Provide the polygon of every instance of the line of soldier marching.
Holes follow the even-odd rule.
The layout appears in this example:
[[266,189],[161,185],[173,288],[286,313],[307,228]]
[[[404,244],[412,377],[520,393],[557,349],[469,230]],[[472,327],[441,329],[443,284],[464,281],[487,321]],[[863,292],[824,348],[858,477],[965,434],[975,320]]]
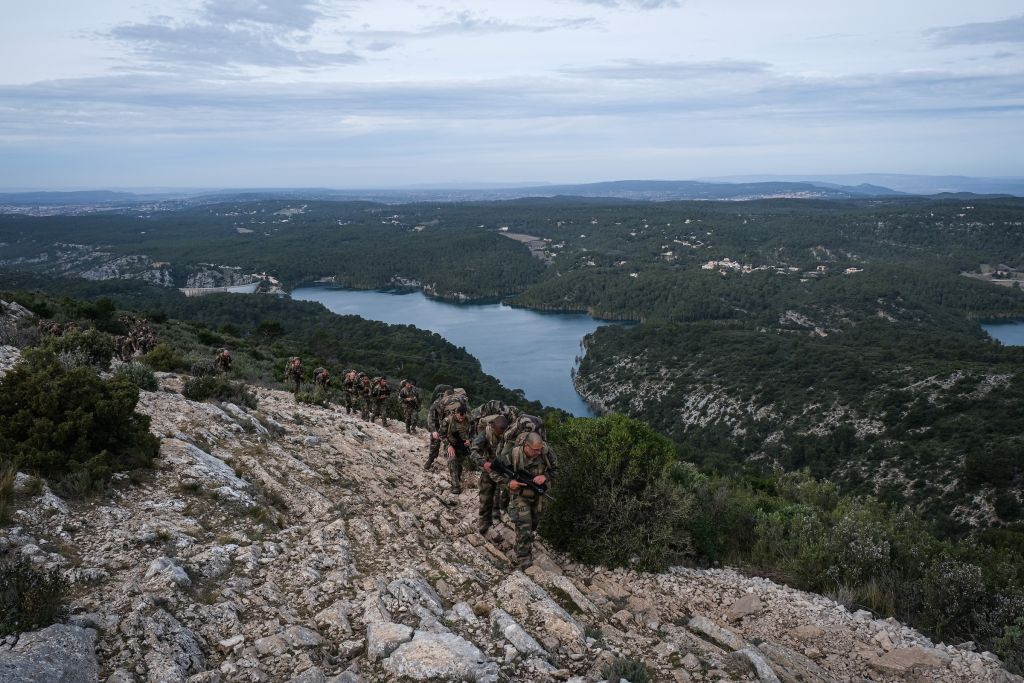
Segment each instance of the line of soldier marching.
[[[447,385],[437,385],[427,412],[427,427],[430,433],[429,455],[422,468],[430,472],[436,459],[443,454],[447,462],[452,494],[461,495],[464,463],[470,459],[481,469],[478,487],[479,501],[477,531],[484,536],[504,512],[516,527],[515,551],[518,568],[525,569],[532,565],[534,536],[544,509],[544,500],[552,498],[547,492],[557,468],[557,458],[546,442],[543,420],[497,400],[487,401],[471,412],[465,390]],[[393,391],[385,376],[374,377],[351,369],[344,373],[342,383],[345,410],[348,414],[361,413],[361,418],[374,423],[379,416],[384,427],[388,426],[387,403]],[[412,379],[401,381],[398,394],[407,433],[415,434],[421,405],[419,391]],[[298,395],[306,374],[300,358],[292,357],[286,364],[284,381]],[[327,394],[332,378],[327,368],[317,367],[312,373],[314,385]],[[231,367],[230,352],[221,348],[215,361],[219,369],[227,373]]]

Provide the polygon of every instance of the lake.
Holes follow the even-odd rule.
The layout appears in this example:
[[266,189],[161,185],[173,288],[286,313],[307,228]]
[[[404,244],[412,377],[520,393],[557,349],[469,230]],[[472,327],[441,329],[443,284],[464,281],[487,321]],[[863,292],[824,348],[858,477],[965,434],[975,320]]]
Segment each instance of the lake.
[[1024,321],[1014,321],[1005,323],[983,324],[982,327],[989,335],[1003,344],[1009,346],[1020,346],[1024,345]]
[[[357,315],[366,319],[395,324],[409,324],[438,333],[454,345],[463,347],[480,361],[484,371],[499,379],[506,387],[523,390],[528,399],[562,409],[576,416],[589,416],[594,414],[573,388],[570,374],[582,352],[580,344],[582,337],[607,323],[583,314],[544,313],[514,308],[499,304],[454,304],[428,298],[421,292],[396,294],[386,292],[346,290],[327,286],[302,287],[292,292],[292,299],[320,302],[334,313]],[[475,404],[488,397],[470,397]]]

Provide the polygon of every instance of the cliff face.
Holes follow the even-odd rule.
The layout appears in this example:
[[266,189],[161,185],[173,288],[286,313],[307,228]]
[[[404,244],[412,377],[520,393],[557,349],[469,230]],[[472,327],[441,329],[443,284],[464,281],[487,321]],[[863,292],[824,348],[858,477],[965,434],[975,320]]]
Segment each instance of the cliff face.
[[[0,530],[0,550],[23,553],[41,566],[61,566],[73,582],[73,614],[58,635],[74,641],[77,658],[95,636],[99,678],[117,681],[327,681],[459,680],[474,681],[597,681],[616,656],[642,661],[660,681],[855,681],[870,680],[1013,681],[993,656],[934,644],[900,623],[848,611],[831,600],[725,570],[676,569],[660,575],[579,565],[540,546],[535,566],[526,573],[514,571],[508,557],[514,532],[506,520],[487,539],[475,533],[476,493],[470,486],[458,497],[447,492],[447,472],[421,470],[428,444],[424,435],[407,436],[398,422],[387,428],[362,422],[337,410],[295,404],[290,394],[258,388],[259,411],[190,402],[177,393],[181,379],[165,374],[160,392],[143,392],[139,409],[152,417],[152,431],[164,439],[156,469],[140,476],[119,476],[107,498],[71,505],[47,492],[18,494],[13,525]],[[40,637],[0,645],[0,674],[29,656]],[[90,680],[90,666],[77,664],[81,679]]]

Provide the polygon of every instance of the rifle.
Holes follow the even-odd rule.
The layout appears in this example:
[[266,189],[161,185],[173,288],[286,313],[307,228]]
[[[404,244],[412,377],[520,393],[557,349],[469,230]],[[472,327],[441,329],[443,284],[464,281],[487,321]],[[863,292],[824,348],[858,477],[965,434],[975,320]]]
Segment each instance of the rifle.
[[503,461],[496,458],[490,462],[492,471],[516,481],[534,491],[537,495],[545,497],[553,501],[557,500],[547,492],[547,483],[538,485],[532,481],[533,478],[525,469],[515,470]]

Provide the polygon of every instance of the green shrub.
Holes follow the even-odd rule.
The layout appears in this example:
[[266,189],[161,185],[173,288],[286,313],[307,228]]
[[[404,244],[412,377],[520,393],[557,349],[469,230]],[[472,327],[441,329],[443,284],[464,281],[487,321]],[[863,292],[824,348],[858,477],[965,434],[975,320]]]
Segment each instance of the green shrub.
[[330,394],[318,386],[316,386],[310,391],[300,391],[295,398],[298,403],[301,403],[326,407],[330,406]]
[[67,589],[67,582],[57,568],[43,572],[35,569],[27,558],[20,556],[0,561],[0,637],[45,627],[62,619],[66,611],[64,600]]
[[1019,675],[1024,674],[1024,617],[1020,617],[1012,624],[1006,627],[1002,635],[996,642],[996,650],[1001,653],[1004,664],[1008,670]]
[[624,680],[633,683],[651,683],[652,679],[649,672],[644,664],[635,660],[617,657],[608,665],[602,669],[602,676],[610,683],[618,683]]
[[115,376],[126,378],[142,390],[151,391],[155,391],[159,389],[159,384],[152,370],[141,363],[135,362],[119,365],[115,372]]
[[174,372],[182,370],[188,367],[187,360],[180,356],[172,345],[164,343],[158,343],[150,352],[143,357],[143,361],[155,371],[170,372]]
[[64,367],[70,369],[78,367],[91,366],[99,370],[106,370],[109,366],[114,353],[113,341],[110,335],[96,330],[72,331],[58,337],[51,337],[45,343],[43,348],[49,351],[59,358]]
[[205,375],[198,377],[193,377],[185,381],[182,390],[182,395],[191,400],[196,401],[215,400],[233,403],[255,409],[257,405],[257,400],[255,395],[247,389],[243,383],[231,381],[220,375]]
[[682,505],[672,478],[675,450],[671,442],[644,423],[618,414],[600,418],[555,420],[549,425],[549,438],[559,460],[559,468],[555,478],[555,497],[542,521],[541,533],[556,547],[586,562],[611,566],[631,565],[639,569],[660,569],[681,556]]
[[148,432],[149,418],[134,412],[138,399],[138,388],[123,376],[103,381],[91,368],[65,369],[51,352],[30,349],[18,365],[0,380],[0,456],[19,469],[32,471],[51,480],[57,490],[72,494],[98,490],[113,472],[148,466],[159,450],[159,440]]
[[7,523],[9,520],[9,508],[13,495],[16,470],[11,464],[0,466],[0,525]]

